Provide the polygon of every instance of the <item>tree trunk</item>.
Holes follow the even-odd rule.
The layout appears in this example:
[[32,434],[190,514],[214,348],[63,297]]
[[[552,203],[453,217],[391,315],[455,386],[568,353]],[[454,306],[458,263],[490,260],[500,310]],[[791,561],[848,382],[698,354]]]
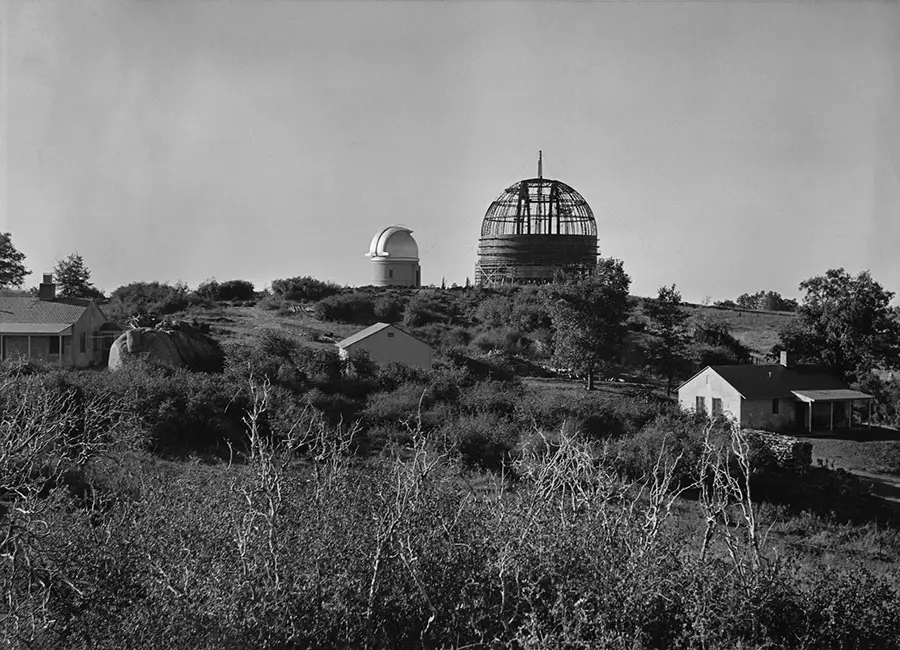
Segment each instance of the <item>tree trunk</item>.
[[588,391],[592,391],[594,388],[594,371],[593,367],[588,369],[587,374],[586,383],[586,387]]

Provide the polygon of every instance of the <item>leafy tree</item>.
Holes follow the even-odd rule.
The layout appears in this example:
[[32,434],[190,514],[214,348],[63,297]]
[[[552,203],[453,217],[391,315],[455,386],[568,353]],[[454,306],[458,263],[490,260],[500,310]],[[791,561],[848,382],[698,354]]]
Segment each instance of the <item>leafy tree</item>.
[[12,242],[10,233],[0,233],[0,287],[6,288],[19,287],[24,283],[24,279],[30,272],[24,265],[25,255],[18,250]]
[[650,367],[667,380],[666,391],[669,396],[674,378],[687,364],[686,352],[689,339],[685,325],[689,315],[682,309],[681,295],[673,283],[672,287],[660,286],[657,298],[644,301],[644,313],[649,321],[648,333],[653,336],[646,347]]
[[808,279],[800,284],[800,289],[806,293],[798,310],[799,318],[780,333],[780,342],[772,351],[790,350],[796,353],[801,359],[826,365],[849,381],[858,380],[876,367],[896,368],[900,357],[900,325],[889,304],[894,295],[873,279],[869,271],[862,271],[855,278],[842,268],[828,270],[825,275]]
[[62,298],[102,298],[103,294],[90,282],[91,273],[84,263],[83,257],[76,252],[57,262],[53,270],[58,296]]
[[753,294],[744,293],[737,298],[737,306],[745,309],[775,311],[795,311],[798,305],[796,300],[783,298],[780,293],[773,291],[759,291]]
[[631,278],[624,272],[622,261],[610,258],[602,258],[592,274],[558,282],[547,287],[546,293],[553,329],[554,358],[557,363],[574,369],[585,376],[587,389],[592,390],[596,372],[610,369],[620,358],[627,329],[626,322],[629,314],[628,293]]

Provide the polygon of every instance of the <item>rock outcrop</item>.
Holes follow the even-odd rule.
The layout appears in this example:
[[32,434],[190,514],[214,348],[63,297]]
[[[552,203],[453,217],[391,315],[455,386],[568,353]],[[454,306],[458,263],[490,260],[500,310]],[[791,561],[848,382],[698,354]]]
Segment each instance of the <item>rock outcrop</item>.
[[136,327],[125,332],[113,343],[109,356],[108,367],[112,370],[120,369],[128,358],[146,357],[172,367],[184,367],[194,371],[221,372],[224,367],[224,353],[216,341],[185,321],[162,321],[154,327]]

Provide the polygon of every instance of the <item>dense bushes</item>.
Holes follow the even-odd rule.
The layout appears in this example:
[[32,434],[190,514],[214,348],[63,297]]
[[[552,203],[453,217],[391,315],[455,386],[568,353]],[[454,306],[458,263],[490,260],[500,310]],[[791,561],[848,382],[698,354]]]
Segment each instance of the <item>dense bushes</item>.
[[165,315],[172,314],[185,309],[191,303],[186,284],[171,285],[154,281],[155,282],[136,282],[119,287],[110,294],[110,302],[107,308],[107,313],[111,319],[122,322],[133,316],[156,315]]
[[[674,518],[668,478],[658,473],[642,482],[622,481],[593,447],[562,433],[548,445],[531,447],[516,459],[518,481],[501,485],[462,471],[446,454],[413,430],[402,458],[372,466],[356,466],[351,459],[352,436],[307,413],[296,428],[277,430],[276,441],[251,434],[246,462],[214,465],[164,463],[132,452],[91,456],[85,500],[58,489],[41,509],[40,549],[22,537],[0,536],[3,568],[0,585],[16,615],[0,621],[0,643],[11,646],[86,648],[357,647],[382,648],[458,647],[709,648],[896,648],[900,643],[900,602],[895,572],[876,574],[860,566],[833,569],[813,559],[787,562],[753,544],[757,536],[740,517],[700,552],[704,519]],[[475,428],[498,429],[498,419],[477,417],[465,422]],[[0,517],[0,527],[28,525],[28,521]],[[249,412],[259,414],[266,401],[256,402]]]
[[251,282],[244,280],[231,280],[220,283],[213,279],[204,282],[199,285],[195,292],[200,297],[206,300],[217,301],[246,301],[253,300],[255,296],[254,286]]
[[304,276],[284,279],[277,279],[272,282],[272,292],[282,300],[303,301],[316,301],[339,293],[342,289],[336,284],[319,280],[309,276]]
[[319,301],[314,308],[316,317],[324,321],[332,321],[365,325],[372,325],[375,321],[375,303],[371,296],[357,292],[333,295]]

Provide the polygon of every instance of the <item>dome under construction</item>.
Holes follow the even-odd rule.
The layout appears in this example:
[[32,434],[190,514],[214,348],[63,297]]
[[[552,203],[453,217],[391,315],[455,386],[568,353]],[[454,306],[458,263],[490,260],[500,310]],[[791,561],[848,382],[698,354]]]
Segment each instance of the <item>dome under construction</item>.
[[596,222],[587,201],[574,189],[561,181],[542,178],[542,156],[539,154],[538,177],[519,181],[505,190],[492,202],[483,219],[476,269],[476,284],[486,286],[551,282],[558,273],[571,274],[583,274],[591,271],[596,265],[598,251]]

